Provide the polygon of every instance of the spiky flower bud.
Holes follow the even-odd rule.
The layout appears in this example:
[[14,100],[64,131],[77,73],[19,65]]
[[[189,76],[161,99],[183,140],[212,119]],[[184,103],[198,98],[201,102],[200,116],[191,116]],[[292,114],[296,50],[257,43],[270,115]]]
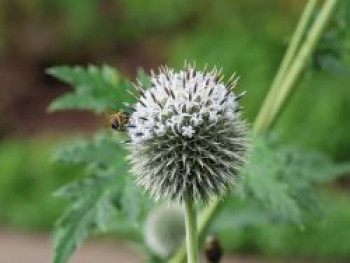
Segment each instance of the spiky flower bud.
[[213,196],[219,196],[234,183],[241,166],[245,161],[246,147],[246,124],[242,121],[238,101],[243,94],[236,96],[232,91],[238,80],[233,76],[226,85],[222,80],[222,74],[215,68],[211,71],[197,71],[193,66],[187,65],[184,71],[176,72],[168,68],[161,68],[156,76],[153,72],[150,80],[153,86],[147,90],[140,83],[134,87],[140,92],[140,97],[130,117],[128,132],[130,137],[130,159],[132,166],[132,171],[137,177],[137,183],[143,187],[156,199],[168,198],[182,201],[185,197],[193,199],[207,200]]
[[144,235],[145,241],[151,251],[156,255],[161,258],[166,258],[177,249],[182,243],[185,237],[185,228],[184,215],[183,211],[180,206],[172,205],[162,205],[153,209],[148,216],[145,223],[144,231]]

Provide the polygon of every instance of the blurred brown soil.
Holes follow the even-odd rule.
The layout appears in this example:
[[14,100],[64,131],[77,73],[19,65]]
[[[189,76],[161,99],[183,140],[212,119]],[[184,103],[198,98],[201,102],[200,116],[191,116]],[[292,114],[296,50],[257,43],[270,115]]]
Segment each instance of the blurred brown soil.
[[[58,82],[44,73],[45,68],[56,65],[56,59],[53,58],[46,61],[35,61],[29,60],[24,57],[15,55],[0,56],[0,77],[1,81],[0,102],[0,138],[7,135],[20,135],[24,136],[41,134],[46,133],[61,133],[81,131],[82,132],[90,131],[103,126],[102,119],[88,112],[80,111],[68,111],[50,114],[47,111],[48,106],[52,100],[65,92],[69,91],[69,87]],[[129,61],[120,59],[118,63],[114,63],[111,59],[109,65],[116,66],[130,76],[134,77],[137,67],[136,57],[132,56]],[[90,61],[77,58],[71,64],[87,65]],[[139,65],[147,67],[156,64],[146,60]],[[123,55],[127,56],[129,52],[128,50],[123,50]],[[135,52],[142,52],[142,49],[138,51]]]
[[102,120],[88,112],[67,111],[60,113],[48,114],[47,110],[48,106],[53,99],[68,91],[69,87],[44,74],[46,68],[56,65],[64,64],[69,65],[107,64],[115,67],[128,77],[134,78],[138,67],[149,69],[164,61],[163,49],[151,39],[141,43],[137,42],[123,43],[110,43],[108,47],[96,46],[92,49],[88,47],[73,51],[60,46],[60,32],[56,29],[56,25],[48,23],[39,23],[27,21],[15,22],[16,32],[5,50],[0,50],[0,138],[5,136],[12,135],[30,136],[45,133],[61,133],[81,131],[88,132],[102,126]]
[[[51,239],[49,236],[42,234],[28,234],[15,232],[5,229],[0,229],[0,262],[3,263],[33,263],[47,263],[51,262],[52,256],[52,248]],[[145,262],[145,258],[141,254],[135,247],[118,241],[95,240],[86,243],[80,248],[72,258],[71,263],[97,263],[101,262],[106,263],[130,263]],[[248,256],[232,256],[226,255],[223,259],[221,263],[259,263],[284,262],[286,261],[264,260]],[[205,259],[200,261],[204,263]]]
[[[7,263],[26,263],[30,262],[41,263],[47,263],[52,261],[52,247],[50,238],[45,235],[35,234],[26,234],[14,232],[2,229],[0,232],[0,262]],[[93,241],[85,244],[73,257],[70,263],[81,263],[118,262],[125,263],[142,262],[142,258],[136,249],[126,244],[101,241]]]
[[73,132],[79,130],[81,131],[85,129],[90,130],[96,126],[96,119],[90,114],[86,112],[71,112],[48,114],[47,107],[54,98],[67,91],[68,88],[53,81],[47,81],[48,77],[44,76],[44,72],[39,73],[30,62],[19,59],[14,59],[11,57],[2,57],[0,60],[0,78],[2,83],[1,87],[0,106],[0,135],[31,135],[49,132]]

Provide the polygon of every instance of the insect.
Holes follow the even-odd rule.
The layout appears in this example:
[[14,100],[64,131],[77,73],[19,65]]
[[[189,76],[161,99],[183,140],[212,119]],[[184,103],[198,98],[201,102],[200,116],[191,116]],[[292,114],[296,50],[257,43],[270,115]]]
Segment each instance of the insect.
[[130,117],[130,113],[126,112],[115,112],[107,114],[107,121],[108,127],[109,127],[116,131],[125,131],[125,129],[129,122]]
[[223,254],[223,250],[218,239],[214,236],[208,236],[206,242],[205,248],[205,252],[206,258],[208,263],[219,263],[221,260]]

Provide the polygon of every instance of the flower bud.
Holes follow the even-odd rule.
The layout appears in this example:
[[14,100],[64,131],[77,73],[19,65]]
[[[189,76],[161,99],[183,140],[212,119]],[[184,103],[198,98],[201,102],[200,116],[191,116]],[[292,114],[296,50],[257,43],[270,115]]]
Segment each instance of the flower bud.
[[171,205],[161,205],[153,210],[149,215],[146,220],[144,234],[145,241],[148,246],[152,252],[156,255],[161,258],[166,258],[179,247],[182,243],[184,239],[185,235],[185,228],[184,215],[183,211],[179,206]]

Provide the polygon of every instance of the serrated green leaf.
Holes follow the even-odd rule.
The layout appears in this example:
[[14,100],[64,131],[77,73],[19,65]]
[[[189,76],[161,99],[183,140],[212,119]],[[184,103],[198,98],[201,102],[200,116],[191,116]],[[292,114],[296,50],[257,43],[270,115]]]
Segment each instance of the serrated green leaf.
[[246,182],[249,189],[252,193],[255,198],[264,202],[264,206],[266,206],[272,213],[285,219],[290,220],[296,223],[301,223],[301,212],[299,207],[297,203],[290,194],[290,190],[287,184],[277,180],[271,176],[261,176],[258,174],[250,174],[247,178]]
[[123,103],[131,100],[131,98],[126,91],[130,86],[128,82],[122,79],[116,70],[108,66],[99,67],[91,65],[86,68],[77,66],[73,67],[63,66],[54,67],[47,70],[47,73],[56,78],[72,86],[73,87],[73,91],[60,97],[53,101],[49,107],[49,111],[58,111],[67,109],[90,110],[96,113],[101,113],[107,110],[119,110],[125,108]]
[[72,201],[77,201],[82,197],[90,195],[92,190],[92,194],[95,190],[100,190],[104,187],[112,183],[116,182],[117,177],[105,172],[101,172],[101,175],[95,176],[90,176],[83,179],[75,181],[61,188],[53,194],[55,195],[53,196]]
[[[84,239],[88,236],[91,229],[91,220],[92,216],[91,207],[89,203],[85,203],[85,206],[82,205],[78,208],[73,209],[69,210],[65,216],[69,219],[70,223],[66,222],[68,219],[62,219],[58,224],[59,226],[55,232],[54,243],[54,263],[66,263],[73,252],[80,246]],[[63,225],[66,223],[66,226]]]
[[58,195],[62,197],[74,198],[74,202],[61,218],[57,221],[54,239],[54,245],[55,249],[54,258],[54,263],[66,263],[72,254],[93,231],[106,231],[108,228],[108,221],[115,208],[111,203],[112,198],[121,188],[120,182],[122,182],[122,177],[107,175],[100,175],[92,178],[88,178],[80,182],[74,183],[58,192]]
[[120,173],[124,173],[127,169],[127,165],[125,159],[126,152],[122,144],[120,143],[108,133],[101,133],[96,135],[90,139],[76,139],[62,147],[56,151],[54,156],[54,160],[68,163],[77,164],[84,164],[89,169],[99,168],[100,169],[110,169],[112,168],[116,170]]
[[147,211],[150,207],[151,203],[149,199],[144,196],[144,195],[133,181],[133,180],[129,178],[127,183],[125,184],[124,193],[122,199],[122,203],[123,211],[132,224],[138,224]]
[[243,192],[240,196],[245,198],[249,201],[256,201],[263,205],[272,216],[276,216],[281,219],[298,223],[302,223],[302,210],[318,212],[319,208],[316,195],[314,188],[316,184],[327,182],[349,172],[350,165],[346,163],[342,164],[336,164],[324,155],[319,153],[307,151],[293,147],[275,147],[269,140],[263,139],[258,139],[254,141],[253,152],[249,163],[246,169],[243,184]]
[[92,139],[82,139],[68,144],[56,152],[55,159],[64,162],[84,165],[89,173],[95,176],[89,176],[63,187],[56,192],[55,196],[69,200],[72,204],[67,211],[57,223],[55,238],[55,263],[66,263],[68,259],[78,246],[92,233],[129,228],[139,228],[143,217],[149,207],[149,202],[135,185],[132,177],[127,176],[127,166],[124,159],[125,151],[123,147],[119,144],[108,133],[96,134]]
[[56,99],[51,103],[49,107],[49,111],[52,112],[60,111],[68,109],[85,110],[90,110],[96,113],[101,113],[107,110],[107,109],[111,109],[114,104],[112,100],[107,98],[96,98],[95,96],[88,94],[79,94],[69,93],[62,96]]
[[270,223],[272,217],[266,211],[263,207],[256,202],[252,201],[236,199],[232,198],[225,202],[223,212],[220,213],[215,221],[215,226],[214,224],[215,231],[226,231],[229,229],[241,229],[245,227],[252,226],[264,225]]
[[112,230],[117,230],[122,228],[139,229],[143,218],[151,206],[151,202],[143,196],[139,189],[135,187],[133,180],[126,176],[119,176],[110,171],[95,176],[89,177],[66,186],[56,192],[56,196],[70,200],[72,204],[61,218],[57,221],[54,242],[55,248],[54,263],[66,263],[69,258],[88,236],[94,233],[99,232],[103,233]]
[[348,77],[350,76],[350,72],[346,63],[339,58],[333,55],[329,54],[322,54],[324,55],[319,55],[315,58],[317,58],[317,63],[320,68],[328,71],[340,77]]
[[[96,210],[96,220],[97,228],[100,232],[104,233],[108,231],[110,228],[111,224],[111,220],[113,212],[114,210],[115,212],[116,208],[111,201],[113,200],[109,199],[102,199],[100,202],[99,206],[97,206]],[[109,211],[107,214],[106,211]]]

